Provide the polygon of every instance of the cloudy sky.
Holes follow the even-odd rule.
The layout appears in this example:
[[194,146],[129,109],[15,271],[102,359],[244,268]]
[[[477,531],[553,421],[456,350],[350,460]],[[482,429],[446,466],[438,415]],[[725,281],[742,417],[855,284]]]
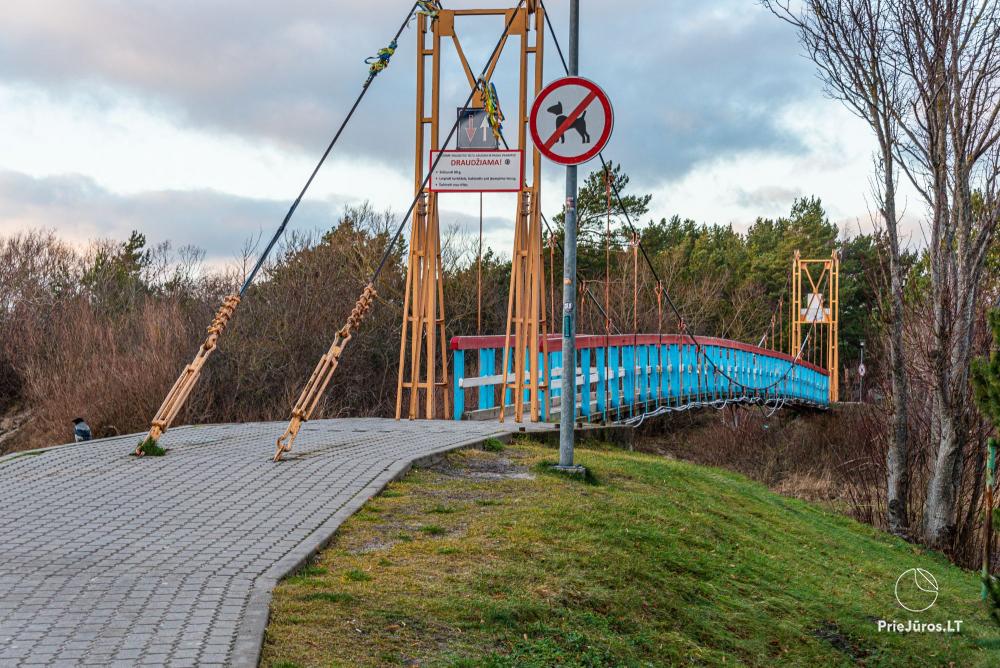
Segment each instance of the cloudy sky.
[[[246,239],[273,230],[316,162],[368,73],[362,61],[386,43],[411,5],[409,0],[35,0],[7,4],[0,28],[0,235],[34,227],[51,228],[75,242],[97,237],[121,238],[136,228],[153,240],[200,246],[216,261],[231,260]],[[604,86],[615,106],[617,124],[605,156],[623,163],[638,190],[654,193],[652,217],[674,215],[744,228],[758,217],[786,214],[797,195],[820,195],[835,222],[867,228],[872,144],[865,126],[824,94],[791,29],[751,0],[621,0],[614,3],[582,0],[581,73]],[[292,224],[303,231],[329,227],[346,204],[365,201],[404,212],[412,195],[415,30],[410,26],[389,69],[380,76]],[[475,18],[459,26],[465,51],[477,72],[503,27],[500,20]],[[513,195],[487,195],[487,242],[503,252],[511,244]],[[479,197],[453,195],[442,201],[443,225],[457,224],[473,231],[478,224]],[[456,59],[445,60],[442,106],[458,107],[468,92]],[[558,212],[564,187],[562,169],[547,165],[542,203],[549,214]],[[502,104],[516,103],[514,44],[495,77]],[[566,0],[547,1],[561,40],[567,25]],[[546,80],[562,74],[550,44]],[[466,0],[449,0],[448,7],[473,6]],[[476,7],[508,4],[478,0]]]

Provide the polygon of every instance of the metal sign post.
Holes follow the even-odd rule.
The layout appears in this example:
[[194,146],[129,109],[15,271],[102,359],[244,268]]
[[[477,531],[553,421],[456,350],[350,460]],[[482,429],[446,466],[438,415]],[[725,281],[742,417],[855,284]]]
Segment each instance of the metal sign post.
[[560,462],[558,468],[580,472],[583,468],[574,466],[574,430],[576,415],[576,352],[577,292],[576,275],[577,253],[577,166],[595,158],[606,145],[612,132],[614,118],[612,106],[606,93],[593,82],[579,76],[579,0],[570,0],[570,31],[567,76],[552,82],[539,92],[532,106],[529,123],[533,141],[538,152],[553,162],[566,166],[566,189],[564,239],[562,357],[560,409]]
[[[576,320],[575,316],[576,282],[577,230],[576,200],[577,194],[577,166],[573,164],[566,167],[566,201],[563,280],[563,320],[560,426],[559,466],[563,468],[574,467],[574,436],[576,401],[576,346],[575,338]],[[569,76],[578,75],[579,57],[579,0],[570,0]]]

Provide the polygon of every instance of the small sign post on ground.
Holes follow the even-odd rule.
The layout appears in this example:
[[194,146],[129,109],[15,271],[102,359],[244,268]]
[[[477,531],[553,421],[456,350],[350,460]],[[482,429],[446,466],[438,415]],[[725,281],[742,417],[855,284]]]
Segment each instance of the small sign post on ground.
[[866,367],[864,362],[865,342],[861,341],[860,345],[861,351],[861,359],[857,370],[860,378],[859,395],[859,402],[864,402],[864,380],[866,373]]

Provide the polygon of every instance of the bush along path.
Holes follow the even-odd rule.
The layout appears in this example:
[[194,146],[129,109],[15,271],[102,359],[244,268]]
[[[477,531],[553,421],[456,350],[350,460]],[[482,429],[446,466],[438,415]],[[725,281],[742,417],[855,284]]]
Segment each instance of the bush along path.
[[[332,543],[315,561],[276,588],[264,651],[264,665],[285,668],[325,665],[534,666],[808,665],[813,666],[1000,666],[998,632],[980,604],[978,576],[950,565],[944,558],[802,501],[781,497],[739,475],[658,457],[605,448],[580,449],[580,460],[593,474],[586,482],[564,478],[547,471],[555,451],[526,442],[500,449],[456,452],[434,468],[416,470],[374,499],[341,527]],[[897,603],[894,587],[900,575],[917,567],[932,575],[940,589],[932,607],[921,613],[908,612]],[[932,626],[961,620],[960,632],[901,632],[911,620]],[[912,607],[924,606],[923,593],[902,579],[901,598]]]

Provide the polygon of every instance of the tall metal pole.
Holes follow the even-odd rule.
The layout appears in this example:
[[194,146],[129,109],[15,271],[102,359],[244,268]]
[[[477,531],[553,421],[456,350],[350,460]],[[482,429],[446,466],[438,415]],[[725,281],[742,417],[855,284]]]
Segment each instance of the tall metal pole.
[[[560,467],[572,467],[574,463],[574,433],[576,406],[576,347],[575,342],[576,320],[575,306],[576,296],[577,234],[577,213],[576,209],[577,187],[577,166],[566,166],[566,200],[563,287],[563,323],[560,421]],[[579,0],[570,0],[570,24],[568,66],[570,76],[578,75],[579,55]]]

